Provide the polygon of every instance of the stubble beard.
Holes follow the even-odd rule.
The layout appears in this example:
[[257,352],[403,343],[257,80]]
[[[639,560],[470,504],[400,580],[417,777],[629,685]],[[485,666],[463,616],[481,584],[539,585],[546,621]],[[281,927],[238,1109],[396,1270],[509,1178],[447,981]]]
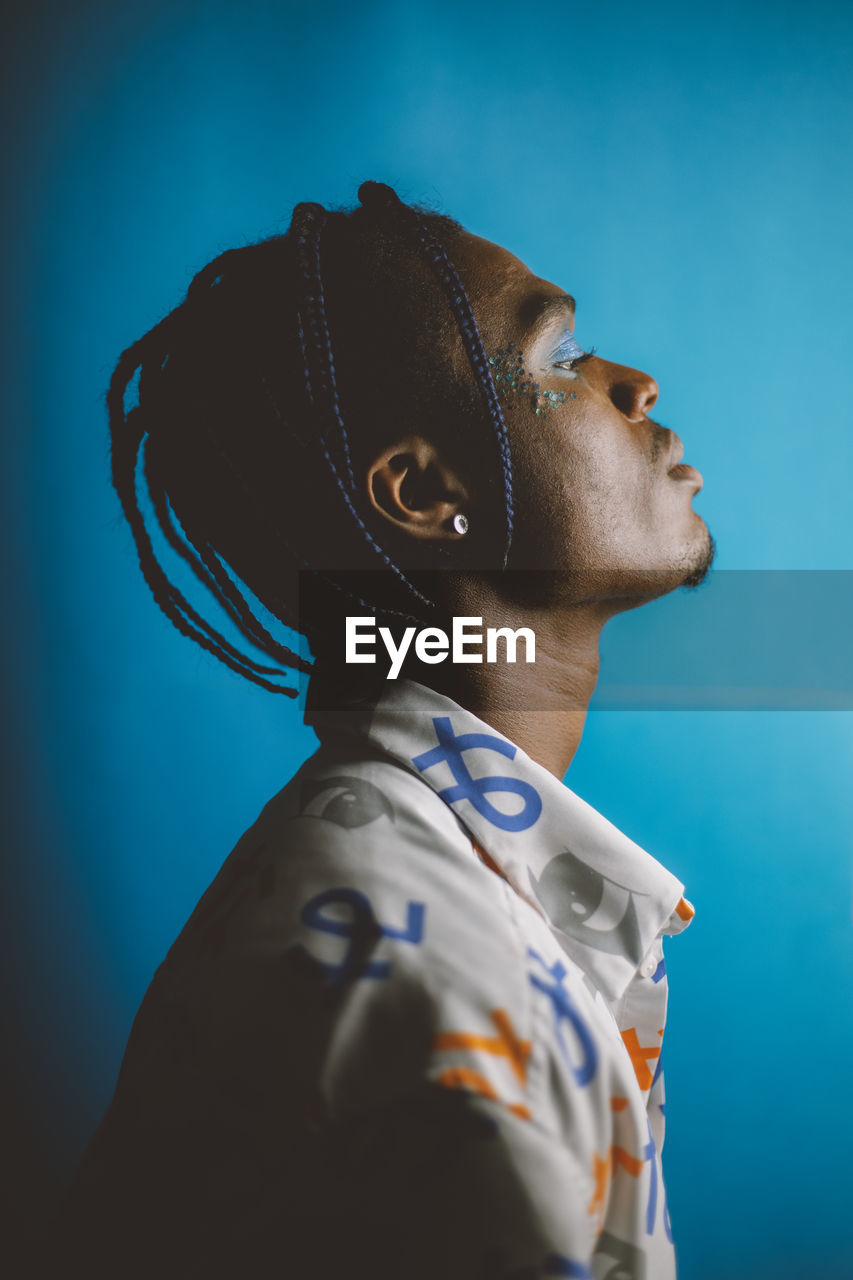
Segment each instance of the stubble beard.
[[709,530],[706,530],[707,538],[700,557],[684,577],[680,585],[687,588],[696,588],[705,580],[712,566],[716,551],[716,545],[713,537]]

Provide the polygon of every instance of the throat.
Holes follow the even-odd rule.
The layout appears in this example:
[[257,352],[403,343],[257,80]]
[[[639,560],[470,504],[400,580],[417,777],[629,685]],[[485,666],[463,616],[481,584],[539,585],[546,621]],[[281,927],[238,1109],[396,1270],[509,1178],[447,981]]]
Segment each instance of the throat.
[[[529,625],[536,631],[536,660],[534,664],[460,665],[432,667],[411,674],[416,679],[453,699],[523,750],[531,758],[562,780],[580,744],[590,701],[596,685],[599,669],[599,643],[601,624],[592,619],[574,616],[567,618],[528,618]],[[504,609],[501,623],[508,626]]]

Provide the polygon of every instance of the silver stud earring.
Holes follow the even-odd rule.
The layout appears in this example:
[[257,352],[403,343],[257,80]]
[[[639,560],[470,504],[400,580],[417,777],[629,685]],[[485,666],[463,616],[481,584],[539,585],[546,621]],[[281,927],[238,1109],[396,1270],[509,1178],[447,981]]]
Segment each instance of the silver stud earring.
[[453,518],[453,527],[455,532],[461,536],[467,534],[469,527],[469,522],[467,517],[461,513],[457,513]]

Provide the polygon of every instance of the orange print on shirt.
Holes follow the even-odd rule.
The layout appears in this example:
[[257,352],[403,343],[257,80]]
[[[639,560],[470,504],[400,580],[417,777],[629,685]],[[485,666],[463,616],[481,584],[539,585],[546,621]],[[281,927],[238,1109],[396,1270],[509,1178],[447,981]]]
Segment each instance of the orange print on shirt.
[[593,1176],[594,1190],[588,1209],[588,1214],[592,1216],[597,1214],[598,1219],[596,1235],[601,1233],[612,1171],[612,1160],[609,1154],[603,1157],[593,1152]]
[[507,1057],[516,1077],[523,1086],[526,1082],[526,1070],[532,1047],[530,1041],[520,1040],[515,1033],[509,1016],[504,1010],[499,1009],[490,1011],[490,1017],[497,1032],[497,1036],[493,1037],[457,1032],[437,1033],[433,1047],[437,1050],[470,1049],[480,1050],[493,1055]]
[[654,1078],[653,1073],[648,1064],[648,1059],[657,1059],[660,1055],[660,1046],[641,1047],[635,1027],[622,1032],[622,1038],[630,1055],[639,1086],[644,1091],[650,1089]]
[[[507,1011],[495,1008],[489,1015],[497,1034],[493,1036],[461,1032],[440,1032],[435,1036],[434,1049],[438,1051],[471,1050],[507,1059],[512,1072],[522,1086],[526,1084],[527,1065],[532,1049],[532,1042],[518,1038]],[[524,1104],[504,1102],[488,1079],[472,1067],[460,1066],[444,1069],[438,1077],[438,1083],[448,1088],[465,1089],[502,1104],[520,1119],[531,1119],[531,1113]]]
[[[608,1155],[602,1156],[593,1151],[592,1174],[594,1187],[593,1194],[588,1207],[588,1215],[598,1215],[597,1234],[601,1233],[612,1174],[616,1168],[620,1168],[633,1177],[639,1177],[643,1169],[644,1159],[632,1155],[625,1149],[617,1145],[611,1145]],[[615,1110],[621,1109],[613,1105],[626,1100],[614,1097],[610,1103]]]
[[644,1162],[642,1158],[633,1156],[623,1148],[615,1145],[611,1147],[611,1156],[612,1164],[615,1169],[618,1166],[633,1177],[638,1177],[642,1171]]
[[457,1067],[443,1070],[438,1077],[438,1083],[447,1088],[467,1090],[505,1106],[512,1113],[522,1119],[528,1120],[532,1118],[529,1109],[523,1104],[511,1104],[503,1101],[489,1081],[479,1073],[469,1068]]

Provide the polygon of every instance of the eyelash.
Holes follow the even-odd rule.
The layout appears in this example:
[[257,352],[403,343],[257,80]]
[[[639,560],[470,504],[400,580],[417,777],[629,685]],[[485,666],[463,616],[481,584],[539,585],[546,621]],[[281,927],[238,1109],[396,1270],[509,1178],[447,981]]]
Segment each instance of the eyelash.
[[555,366],[568,370],[572,370],[578,366],[594,357],[596,349],[593,345],[589,350],[574,358],[566,360],[556,360],[553,362]]
[[587,352],[569,362],[561,362],[572,368],[589,360],[595,356],[596,349],[593,345]]
[[552,364],[558,369],[565,369],[570,371],[587,360],[591,360],[596,353],[596,348],[590,346],[589,351],[582,351],[573,333],[567,332],[555,352],[555,356],[559,356],[562,348],[573,348],[579,352],[578,356],[572,356],[567,360],[556,360],[552,356]]

